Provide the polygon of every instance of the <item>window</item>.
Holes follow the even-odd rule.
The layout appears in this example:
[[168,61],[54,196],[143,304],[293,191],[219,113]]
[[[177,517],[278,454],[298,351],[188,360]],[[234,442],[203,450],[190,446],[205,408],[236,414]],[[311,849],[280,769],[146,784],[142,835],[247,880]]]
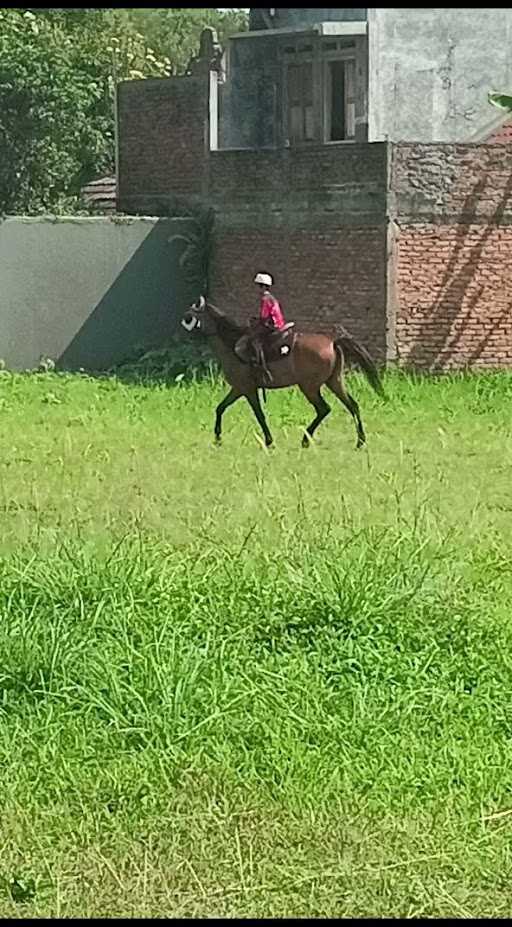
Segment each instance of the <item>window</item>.
[[292,145],[323,141],[328,142],[355,141],[356,73],[356,44],[353,37],[339,37],[308,44],[283,45],[282,49],[284,54],[284,127],[288,143]]
[[325,61],[324,100],[325,136],[325,142],[351,140],[355,138],[355,61],[351,59],[336,59]]
[[313,91],[313,69],[312,62],[290,63],[287,68],[288,133],[288,137],[291,144],[310,141],[314,140]]

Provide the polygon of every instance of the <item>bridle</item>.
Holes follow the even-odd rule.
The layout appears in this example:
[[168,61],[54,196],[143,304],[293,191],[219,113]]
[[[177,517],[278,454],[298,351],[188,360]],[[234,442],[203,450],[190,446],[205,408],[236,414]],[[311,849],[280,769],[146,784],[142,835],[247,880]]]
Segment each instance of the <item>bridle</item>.
[[[201,295],[197,301],[192,304],[189,311],[198,313],[211,308],[214,312],[218,312],[222,316],[221,310]],[[201,330],[204,337],[209,338],[215,337],[216,333],[202,330],[201,320],[196,314],[193,321],[189,324],[183,318],[181,323],[187,332],[191,332],[194,330]]]

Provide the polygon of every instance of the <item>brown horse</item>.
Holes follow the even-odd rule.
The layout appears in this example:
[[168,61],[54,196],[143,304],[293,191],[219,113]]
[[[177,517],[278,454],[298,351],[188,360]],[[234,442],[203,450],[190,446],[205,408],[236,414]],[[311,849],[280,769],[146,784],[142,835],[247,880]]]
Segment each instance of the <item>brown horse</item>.
[[302,447],[308,447],[314,432],[331,410],[320,392],[324,384],[347,408],[356,423],[358,449],[366,442],[365,434],[357,402],[348,392],[344,383],[345,356],[353,360],[361,367],[373,389],[383,397],[384,392],[376,366],[367,351],[344,330],[333,337],[319,333],[289,333],[288,345],[275,360],[269,359],[268,367],[272,377],[271,385],[262,382],[260,373],[249,362],[245,363],[235,352],[235,345],[248,330],[231,319],[201,296],[189,309],[180,322],[187,332],[198,332],[212,338],[217,356],[231,389],[216,409],[215,436],[217,442],[221,441],[222,417],[227,408],[243,396],[247,399],[263,432],[266,446],[272,445],[273,440],[260,403],[258,392],[260,388],[278,389],[297,385],[316,411],[316,416],[306,430],[302,443]]

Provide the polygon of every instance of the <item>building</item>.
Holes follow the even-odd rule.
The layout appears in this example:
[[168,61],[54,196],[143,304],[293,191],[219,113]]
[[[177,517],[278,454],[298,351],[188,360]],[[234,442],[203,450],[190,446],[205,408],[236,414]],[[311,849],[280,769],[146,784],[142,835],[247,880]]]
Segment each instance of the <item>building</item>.
[[80,196],[84,203],[86,205],[96,212],[102,214],[114,214],[116,210],[116,177],[108,175],[91,181],[82,187],[80,192]]
[[488,90],[510,86],[512,58],[508,37],[512,22],[511,9],[464,8],[438,9],[421,8],[317,9],[258,9],[251,12],[249,31],[232,38],[226,53],[227,80],[221,88],[222,116],[219,135],[219,148],[259,148],[301,144],[385,141],[445,142],[484,141],[500,122],[500,115],[487,104]]
[[204,31],[199,54],[182,77],[122,83],[118,93],[119,141],[118,208],[127,213],[171,215],[199,207],[215,210],[215,244],[211,273],[212,295],[220,305],[243,316],[251,311],[251,278],[259,268],[272,272],[288,315],[305,326],[328,327],[341,321],[381,359],[430,370],[471,365],[500,366],[512,364],[511,283],[512,227],[510,127],[486,99],[489,90],[509,90],[512,83],[512,48],[508,41],[512,9],[251,9],[249,31],[231,38],[226,49],[220,49],[210,29]]

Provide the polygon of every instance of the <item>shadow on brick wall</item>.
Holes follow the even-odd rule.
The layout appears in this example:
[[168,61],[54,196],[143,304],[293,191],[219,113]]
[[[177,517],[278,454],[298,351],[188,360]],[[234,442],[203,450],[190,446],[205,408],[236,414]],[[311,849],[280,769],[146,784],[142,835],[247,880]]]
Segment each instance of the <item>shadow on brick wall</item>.
[[[465,335],[465,322],[472,318],[484,292],[485,285],[478,286],[471,298],[464,298],[472,284],[478,279],[484,248],[491,235],[501,223],[512,193],[512,176],[508,179],[498,206],[482,225],[476,208],[491,180],[487,175],[477,182],[466,199],[462,211],[458,217],[456,239],[449,261],[442,277],[438,295],[427,320],[436,326],[435,343],[437,347],[432,353],[430,364],[431,369],[441,369],[450,357],[457,354]],[[464,348],[465,365],[474,364],[482,355],[496,326],[510,315],[511,302],[499,314],[493,313],[493,322],[484,327],[475,347],[470,350]],[[407,358],[406,367],[418,369],[425,366],[426,343],[424,332],[420,334]],[[480,230],[477,242],[470,249],[462,266],[458,267],[460,255],[466,251],[466,243],[469,236],[474,236],[474,226],[479,224]],[[456,321],[462,322],[455,331],[453,326]],[[463,299],[466,307],[462,313],[461,306]],[[447,227],[439,224],[437,228]]]

